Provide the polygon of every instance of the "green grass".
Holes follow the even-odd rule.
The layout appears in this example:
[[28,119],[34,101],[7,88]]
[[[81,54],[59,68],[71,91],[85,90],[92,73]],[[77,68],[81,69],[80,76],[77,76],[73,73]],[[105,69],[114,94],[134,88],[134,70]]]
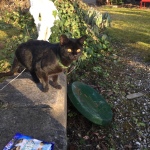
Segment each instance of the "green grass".
[[[141,52],[141,53],[146,60],[149,54],[150,56],[150,10],[134,8],[133,9],[129,8],[113,8],[103,7],[99,9],[105,11],[107,11],[111,16],[112,21],[111,24],[111,28],[108,28],[107,32],[112,42],[118,42],[130,48],[131,50]],[[150,62],[150,57],[149,60]]]

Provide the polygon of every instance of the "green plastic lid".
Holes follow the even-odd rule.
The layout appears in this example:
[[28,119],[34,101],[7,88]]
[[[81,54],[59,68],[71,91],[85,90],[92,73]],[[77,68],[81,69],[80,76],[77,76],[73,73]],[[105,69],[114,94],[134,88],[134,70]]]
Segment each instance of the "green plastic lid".
[[112,120],[112,112],[111,108],[102,96],[95,90],[89,86],[81,82],[75,81],[77,82],[73,82],[68,88],[68,96],[71,101],[78,111],[84,116],[92,122],[99,125],[108,125]]

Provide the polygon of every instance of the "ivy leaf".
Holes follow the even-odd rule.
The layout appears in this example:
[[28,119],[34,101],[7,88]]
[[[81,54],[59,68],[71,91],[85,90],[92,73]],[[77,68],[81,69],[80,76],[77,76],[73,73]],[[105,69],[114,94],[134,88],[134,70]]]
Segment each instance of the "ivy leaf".
[[57,11],[55,9],[52,13],[52,14],[56,19],[57,15]]

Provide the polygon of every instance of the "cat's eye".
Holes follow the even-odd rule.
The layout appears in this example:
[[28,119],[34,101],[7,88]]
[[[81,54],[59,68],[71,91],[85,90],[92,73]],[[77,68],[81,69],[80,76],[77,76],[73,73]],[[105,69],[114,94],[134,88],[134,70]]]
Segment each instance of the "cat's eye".
[[71,49],[67,49],[68,52],[72,52],[72,50]]
[[78,54],[81,50],[79,49],[77,49]]

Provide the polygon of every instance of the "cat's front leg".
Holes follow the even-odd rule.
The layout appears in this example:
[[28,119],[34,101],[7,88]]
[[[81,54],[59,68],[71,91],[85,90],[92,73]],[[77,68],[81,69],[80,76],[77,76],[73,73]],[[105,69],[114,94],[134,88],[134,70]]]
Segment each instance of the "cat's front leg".
[[62,88],[61,85],[59,85],[57,81],[58,81],[58,75],[56,75],[52,76],[52,78],[53,82],[51,83],[53,87],[57,89],[61,89]]
[[48,92],[49,88],[48,77],[47,75],[43,75],[42,82],[43,88],[43,92]]
[[45,82],[42,83],[43,87],[43,92],[48,92],[49,88],[49,84],[48,84]]
[[49,82],[48,75],[46,75],[46,73],[39,71],[37,71],[36,74],[40,81],[43,87],[43,92],[48,92],[49,88],[49,83],[48,80]]

